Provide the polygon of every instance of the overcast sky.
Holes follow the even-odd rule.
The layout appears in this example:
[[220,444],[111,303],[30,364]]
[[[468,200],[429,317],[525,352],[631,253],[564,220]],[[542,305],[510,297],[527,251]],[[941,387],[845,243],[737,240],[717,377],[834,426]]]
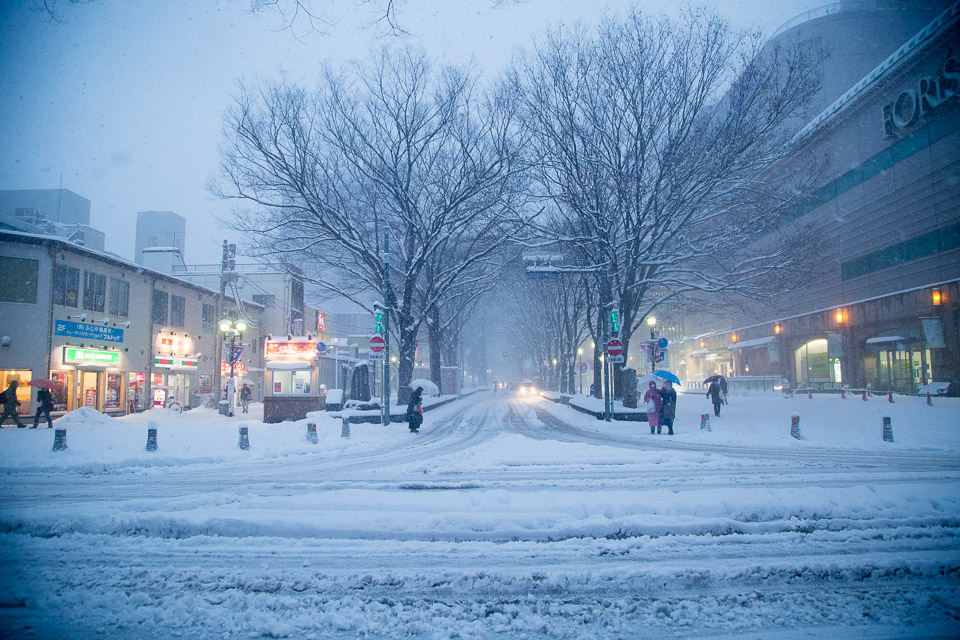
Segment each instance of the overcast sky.
[[[316,7],[328,6],[326,34],[284,31],[276,14],[248,14],[249,0],[96,0],[90,4],[70,5],[60,0],[63,22],[52,22],[36,9],[40,0],[1,0],[0,13],[0,189],[36,189],[62,186],[91,200],[91,225],[106,232],[106,249],[132,259],[136,211],[172,210],[187,218],[186,260],[191,263],[219,262],[219,243],[225,238],[240,241],[215,220],[229,215],[229,205],[210,196],[206,185],[217,172],[222,115],[241,80],[286,76],[311,83],[322,59],[338,64],[365,57],[369,48],[400,39],[425,48],[435,59],[461,64],[473,59],[485,74],[494,75],[531,44],[533,38],[562,22],[593,24],[605,13],[622,13],[633,3],[626,0],[536,0],[498,5],[492,0],[399,0],[398,20],[411,35],[397,38],[370,24],[377,14],[369,3],[340,0],[314,1]],[[728,17],[735,26],[756,27],[768,35],[785,21],[823,4],[825,0],[708,0],[702,3]],[[635,2],[646,12],[675,12],[678,2]]]

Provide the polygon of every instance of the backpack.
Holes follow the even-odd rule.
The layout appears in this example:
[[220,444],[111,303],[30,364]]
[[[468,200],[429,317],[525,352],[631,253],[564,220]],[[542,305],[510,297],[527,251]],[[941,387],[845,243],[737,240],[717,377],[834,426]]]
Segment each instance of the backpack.
[[2,391],[4,392],[0,392],[0,404],[6,403],[7,399],[6,391]]

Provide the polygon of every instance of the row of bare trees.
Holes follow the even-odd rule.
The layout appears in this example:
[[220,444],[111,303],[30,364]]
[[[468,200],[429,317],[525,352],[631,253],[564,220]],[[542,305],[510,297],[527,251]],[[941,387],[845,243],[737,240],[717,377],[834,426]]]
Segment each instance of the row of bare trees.
[[[704,11],[690,11],[679,22],[632,13],[624,19],[607,19],[595,33],[574,27],[553,32],[499,81],[483,91],[474,70],[432,66],[423,52],[385,48],[367,64],[325,70],[313,90],[281,80],[242,90],[225,121],[222,175],[213,189],[239,204],[235,226],[248,235],[250,251],[298,266],[312,282],[364,305],[390,285],[390,313],[400,346],[400,385],[410,382],[418,330],[425,323],[429,331],[434,379],[439,379],[440,358],[482,295],[496,285],[509,258],[524,246],[549,244],[567,255],[570,274],[539,290],[515,283],[517,327],[536,362],[564,362],[564,383],[571,381],[570,358],[588,330],[599,348],[608,330],[602,321],[612,304],[620,307],[625,341],[657,305],[702,303],[708,295],[735,294],[755,298],[771,292],[771,279],[800,264],[808,235],[777,235],[782,213],[816,172],[775,173],[772,168],[795,151],[787,120],[799,116],[817,87],[818,53],[802,47],[762,47],[759,38],[730,29],[722,19]],[[390,242],[389,270],[384,263],[384,238]],[[538,322],[523,322],[524,314],[537,316]]]

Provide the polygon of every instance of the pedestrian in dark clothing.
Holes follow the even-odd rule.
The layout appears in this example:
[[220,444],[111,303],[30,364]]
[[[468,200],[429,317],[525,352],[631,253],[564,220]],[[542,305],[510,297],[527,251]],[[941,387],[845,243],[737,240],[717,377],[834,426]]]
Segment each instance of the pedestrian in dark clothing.
[[34,420],[31,428],[36,429],[38,425],[41,415],[44,414],[48,423],[48,428],[52,428],[53,424],[51,419],[50,412],[53,408],[53,402],[52,395],[48,389],[41,388],[38,392],[37,397],[38,406]]
[[723,406],[728,404],[727,400],[728,386],[727,381],[725,377],[721,376],[719,379],[719,384],[721,392],[721,398]]
[[677,394],[670,381],[666,381],[663,388],[660,392],[661,401],[662,399],[660,414],[660,424],[666,426],[668,430],[667,435],[674,435],[673,426],[675,415],[677,399]]
[[656,382],[651,381],[643,399],[646,404],[646,408],[648,421],[651,430],[651,434],[660,433],[660,426],[659,419],[662,402],[660,392],[656,386]]
[[715,416],[719,416],[720,412],[721,400],[720,396],[722,391],[719,383],[715,381],[711,382],[706,394],[711,400],[713,404]]
[[421,404],[422,402],[422,388],[418,387],[411,393],[408,404],[406,417],[408,422],[409,430],[413,433],[417,433],[423,420]]
[[252,398],[252,391],[245,382],[240,392],[240,399],[242,407],[242,413],[248,413],[249,404]]
[[4,397],[3,402],[3,411],[0,417],[0,428],[8,416],[12,417],[17,427],[22,429],[26,426],[21,422],[17,413],[17,407],[21,404],[17,399],[16,389],[19,385],[19,381],[13,380],[8,387],[3,393]]

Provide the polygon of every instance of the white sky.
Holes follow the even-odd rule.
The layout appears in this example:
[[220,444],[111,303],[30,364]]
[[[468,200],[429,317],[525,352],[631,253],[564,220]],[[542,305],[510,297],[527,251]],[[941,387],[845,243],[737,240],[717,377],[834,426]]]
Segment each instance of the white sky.
[[[311,82],[322,59],[340,63],[365,56],[369,49],[397,38],[378,36],[378,28],[369,26],[376,13],[368,3],[330,0],[328,16],[335,20],[325,35],[280,31],[276,14],[249,15],[249,0],[96,0],[91,4],[70,5],[60,0],[64,23],[51,23],[36,7],[40,0],[3,0],[0,11],[0,189],[58,188],[62,175],[63,186],[91,200],[91,225],[107,233],[106,249],[132,259],[136,211],[173,210],[187,218],[186,261],[193,263],[218,262],[222,238],[243,241],[220,227],[216,218],[229,216],[229,205],[210,196],[206,185],[217,173],[222,116],[239,81],[283,75]],[[426,48],[435,58],[461,64],[473,59],[484,73],[493,75],[547,29],[561,23],[594,23],[605,13],[621,13],[632,4],[627,0],[532,0],[495,6],[494,0],[400,0],[398,18],[411,35],[401,39]],[[755,27],[770,35],[784,21],[823,4],[825,0],[708,0],[703,3],[728,17],[735,26]],[[681,3],[647,0],[636,5],[651,12],[676,12]]]

